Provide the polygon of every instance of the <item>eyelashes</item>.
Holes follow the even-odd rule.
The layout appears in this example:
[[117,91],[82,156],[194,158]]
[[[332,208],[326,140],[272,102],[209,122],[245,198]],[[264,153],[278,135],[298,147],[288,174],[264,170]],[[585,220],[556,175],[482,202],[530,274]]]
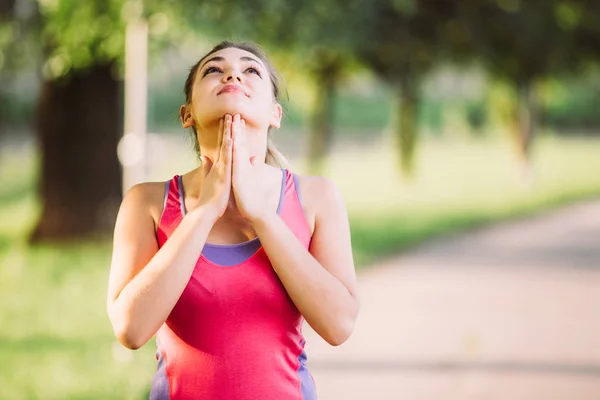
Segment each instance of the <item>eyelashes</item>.
[[[211,66],[207,68],[206,68],[202,74],[202,77],[204,77],[211,73],[218,72],[220,73],[223,72],[221,69],[215,66]],[[249,72],[255,74],[261,78],[262,78],[262,76],[260,72],[257,68],[251,66],[245,69],[244,72]]]
[[205,69],[202,75],[204,77],[210,73],[215,72],[221,72],[221,70],[219,68],[212,66]]
[[245,70],[246,71],[250,71],[250,69],[254,73],[260,77],[262,77],[262,75],[261,75],[259,70],[253,67],[250,67]]

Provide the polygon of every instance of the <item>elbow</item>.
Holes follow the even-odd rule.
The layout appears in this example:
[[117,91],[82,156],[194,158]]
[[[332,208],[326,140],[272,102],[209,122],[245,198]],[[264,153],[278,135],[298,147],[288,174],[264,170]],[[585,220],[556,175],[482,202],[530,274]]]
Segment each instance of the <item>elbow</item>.
[[358,299],[355,297],[351,311],[341,314],[343,317],[338,318],[336,323],[331,326],[332,328],[324,338],[331,346],[339,346],[345,343],[349,339],[353,332],[355,327],[355,322],[359,312],[360,306]]
[[142,337],[131,325],[131,323],[123,318],[119,318],[112,315],[110,315],[111,324],[112,324],[113,331],[119,343],[128,349],[132,350],[136,350],[142,347],[147,341],[147,339]]
[[137,350],[143,346],[147,342],[139,338],[132,335],[125,331],[120,332],[115,332],[117,338],[120,344],[130,350]]
[[339,346],[345,343],[353,333],[356,319],[358,315],[360,306],[357,298],[353,303],[352,311],[348,312],[344,314],[340,313],[342,316],[337,319],[335,323],[330,326],[330,328],[325,335],[321,335],[326,342],[333,346]]
[[338,323],[325,335],[323,335],[323,339],[329,344],[336,347],[341,345],[345,343],[350,337],[354,329],[354,319],[348,318]]

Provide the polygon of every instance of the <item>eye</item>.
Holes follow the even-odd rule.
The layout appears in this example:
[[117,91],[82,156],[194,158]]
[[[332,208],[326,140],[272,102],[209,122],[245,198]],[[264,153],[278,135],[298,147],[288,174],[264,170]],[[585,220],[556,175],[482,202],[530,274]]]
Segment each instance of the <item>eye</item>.
[[204,70],[203,77],[209,74],[209,73],[218,72],[222,72],[219,68],[214,66],[211,66]]
[[253,67],[250,67],[246,69],[245,72],[248,72],[253,73],[259,76],[260,78],[261,76],[261,75],[259,71],[257,71],[259,70]]

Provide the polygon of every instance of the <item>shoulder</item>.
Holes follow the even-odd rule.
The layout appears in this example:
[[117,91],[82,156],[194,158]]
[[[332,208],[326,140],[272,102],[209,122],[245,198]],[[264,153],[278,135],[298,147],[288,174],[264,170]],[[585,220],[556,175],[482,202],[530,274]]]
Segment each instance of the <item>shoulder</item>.
[[157,225],[162,213],[167,181],[163,181],[161,182],[146,182],[137,184],[131,187],[127,192],[124,197],[121,208],[121,212],[134,213],[138,215],[145,214],[151,217]]
[[131,187],[127,192],[124,198],[124,201],[134,202],[139,205],[145,204],[150,205],[159,201],[161,204],[164,197],[167,181],[161,182],[146,182],[137,184]]
[[335,182],[328,178],[320,176],[314,176],[295,174],[298,178],[298,183],[302,192],[310,196],[318,194],[319,196],[323,194],[338,194],[339,192],[338,188]]
[[331,179],[325,177],[317,176],[301,175],[297,174],[299,189],[303,204],[312,211],[317,218],[320,213],[328,212],[331,208],[340,207],[345,209],[342,195],[336,183]]

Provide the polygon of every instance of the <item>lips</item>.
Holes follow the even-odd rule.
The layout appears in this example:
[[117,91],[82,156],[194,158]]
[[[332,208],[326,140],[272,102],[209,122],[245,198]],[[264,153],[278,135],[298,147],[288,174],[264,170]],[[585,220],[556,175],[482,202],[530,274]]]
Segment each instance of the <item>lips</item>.
[[247,96],[248,96],[242,86],[231,84],[227,85],[226,85],[218,92],[218,96],[219,95],[223,93],[233,93],[238,92],[242,93]]

